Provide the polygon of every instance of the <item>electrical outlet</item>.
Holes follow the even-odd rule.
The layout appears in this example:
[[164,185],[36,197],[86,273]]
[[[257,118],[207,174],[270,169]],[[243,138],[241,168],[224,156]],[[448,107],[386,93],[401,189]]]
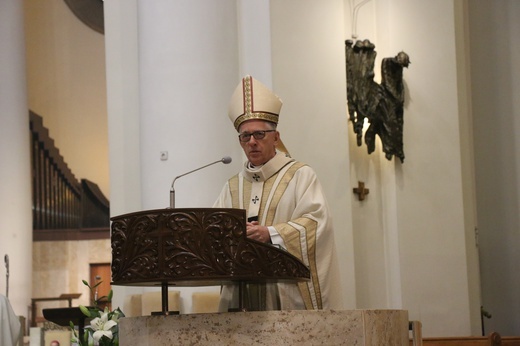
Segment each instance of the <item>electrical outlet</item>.
[[160,154],[160,159],[161,161],[165,161],[168,160],[168,151],[161,151]]

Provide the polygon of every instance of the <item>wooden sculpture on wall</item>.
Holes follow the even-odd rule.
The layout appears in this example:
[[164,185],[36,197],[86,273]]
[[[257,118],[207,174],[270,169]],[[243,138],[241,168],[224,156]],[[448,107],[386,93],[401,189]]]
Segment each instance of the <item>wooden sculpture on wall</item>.
[[394,155],[404,162],[403,139],[403,114],[404,98],[403,67],[408,67],[410,61],[407,53],[401,52],[392,58],[383,58],[381,66],[381,84],[374,82],[374,64],[376,56],[375,45],[368,40],[358,41],[354,44],[352,40],[346,40],[347,97],[349,117],[353,124],[353,128],[357,138],[357,145],[361,146],[363,134],[363,125],[366,118],[370,124],[365,134],[365,141],[369,154],[375,150],[375,140],[376,134],[381,138],[384,154],[389,161]]

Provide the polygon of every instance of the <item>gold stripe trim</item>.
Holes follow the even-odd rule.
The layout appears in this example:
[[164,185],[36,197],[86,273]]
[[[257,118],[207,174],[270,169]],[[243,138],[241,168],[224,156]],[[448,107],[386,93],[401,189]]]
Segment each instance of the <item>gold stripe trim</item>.
[[[240,199],[239,186],[239,174],[238,174],[229,179],[229,186],[233,208],[240,208],[239,197]],[[242,194],[243,199],[242,204],[247,210],[249,205],[249,200],[251,197],[251,182],[247,181],[247,180],[242,178],[243,189]]]
[[[316,251],[315,247],[316,239],[317,223],[309,218],[301,218],[294,221],[297,224],[305,228],[306,232],[308,258],[311,269],[312,276],[311,278],[314,288],[317,301],[317,308],[322,309],[321,292],[317,274]],[[295,173],[306,164],[297,161],[287,170],[277,186],[267,210],[266,225],[272,225],[277,207],[289,183],[293,178]],[[298,258],[303,261],[303,250],[301,246],[300,235],[300,231],[286,222],[281,225],[277,225],[277,229],[285,244],[289,252]],[[311,296],[311,292],[308,283],[301,281],[298,285],[303,298],[306,309],[315,309]],[[268,180],[265,184],[269,191],[265,191],[264,194],[269,192],[272,188],[277,175],[275,175]],[[265,210],[265,201],[262,201],[261,210]]]
[[315,295],[317,300],[316,304],[318,309],[322,309],[323,308],[321,292],[321,289],[317,273],[316,243],[317,230],[318,224],[316,221],[309,218],[304,217],[293,221],[295,223],[306,229],[307,250],[312,282],[313,284]]
[[239,126],[244,122],[248,120],[257,119],[264,120],[278,124],[278,122],[279,116],[275,114],[271,113],[260,112],[257,112],[253,113],[248,113],[240,115],[234,122],[234,126],[238,132],[238,130]]
[[251,198],[252,188],[252,182],[251,182],[246,179],[242,178],[243,188],[243,205],[245,209],[249,212],[249,202]]
[[[300,162],[296,162],[287,170],[277,186],[271,202],[269,206],[269,210],[266,212],[268,213],[266,219],[266,225],[272,225],[277,207],[279,202],[285,191],[289,182],[293,179],[295,172],[306,164]],[[272,178],[274,182],[277,177],[273,176]]]
[[239,208],[238,197],[239,199],[239,183],[238,174],[230,178],[228,182],[231,196],[232,203],[232,207],[235,208]]

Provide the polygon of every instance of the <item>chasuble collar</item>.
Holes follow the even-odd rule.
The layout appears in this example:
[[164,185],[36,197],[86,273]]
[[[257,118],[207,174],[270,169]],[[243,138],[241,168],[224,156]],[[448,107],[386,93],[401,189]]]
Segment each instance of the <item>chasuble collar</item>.
[[287,157],[284,153],[278,152],[273,158],[263,165],[259,167],[255,167],[251,168],[248,161],[244,164],[243,173],[245,179],[251,182],[264,182],[276,173],[287,164],[296,160],[292,159],[294,158]]

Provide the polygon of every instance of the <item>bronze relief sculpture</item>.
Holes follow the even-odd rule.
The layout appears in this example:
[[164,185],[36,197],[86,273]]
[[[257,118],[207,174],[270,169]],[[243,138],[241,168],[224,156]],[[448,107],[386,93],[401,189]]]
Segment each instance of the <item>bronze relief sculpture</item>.
[[374,81],[374,64],[376,56],[375,45],[368,40],[358,41],[354,44],[352,40],[345,41],[346,55],[347,87],[347,96],[349,117],[353,124],[353,128],[357,138],[357,145],[361,147],[363,134],[363,125],[366,118],[370,122],[365,134],[365,141],[369,154],[375,150],[375,142],[376,134],[380,137],[385,155],[389,161],[394,155],[404,162],[403,139],[403,115],[404,97],[403,68],[408,66],[410,62],[408,55],[403,52],[398,53],[395,57],[383,59],[381,65],[381,84]]

